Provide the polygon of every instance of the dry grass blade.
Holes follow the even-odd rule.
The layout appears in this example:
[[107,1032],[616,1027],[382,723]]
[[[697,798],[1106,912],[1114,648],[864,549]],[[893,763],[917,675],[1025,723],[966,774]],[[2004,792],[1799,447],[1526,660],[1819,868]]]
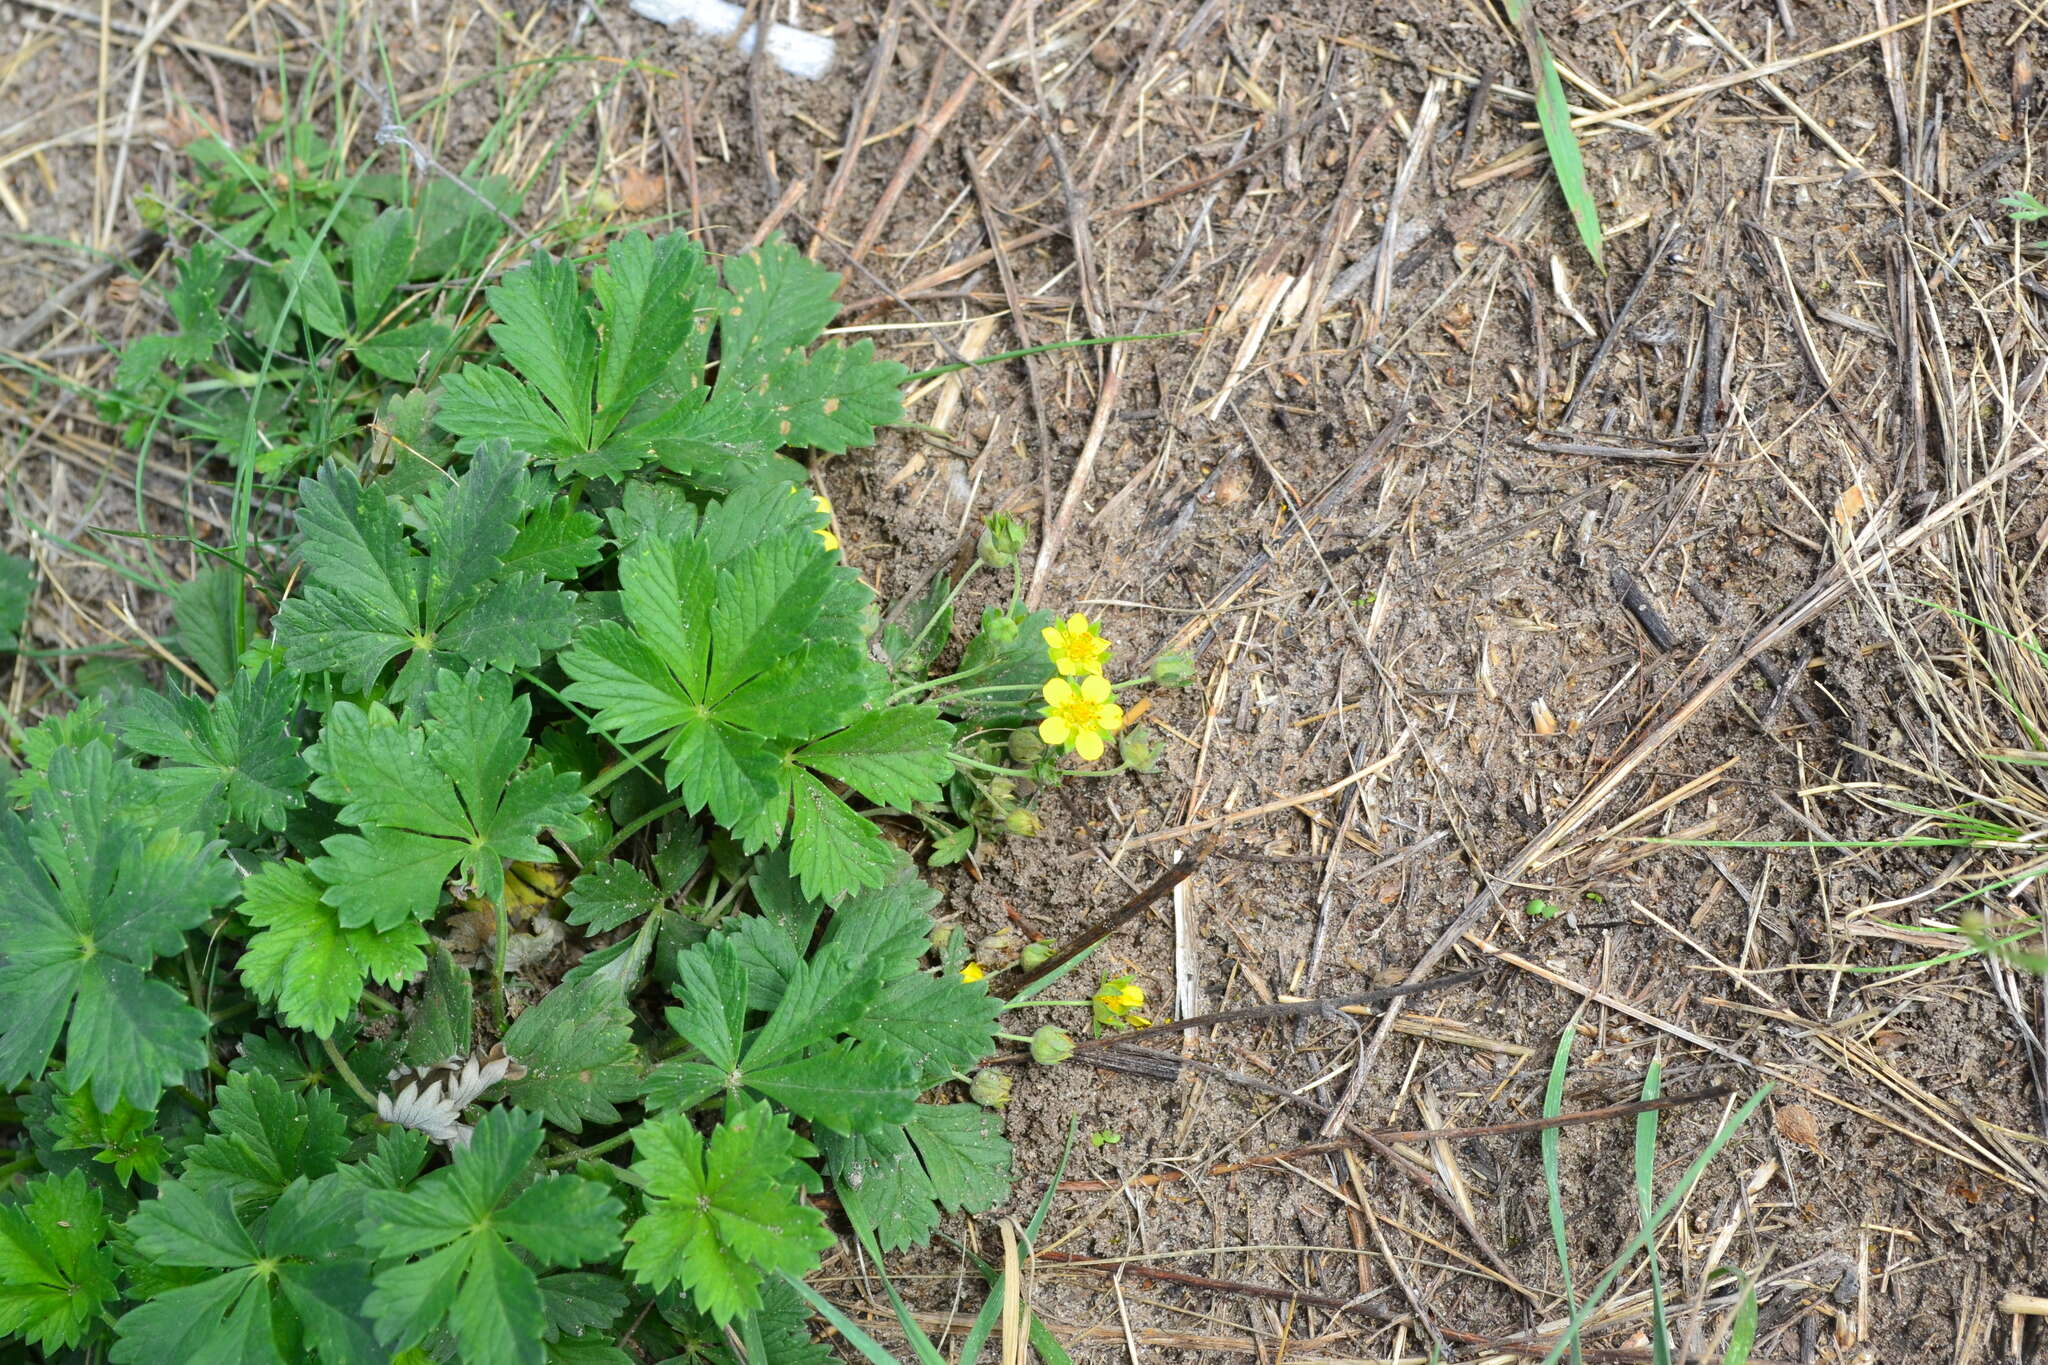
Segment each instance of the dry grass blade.
[[1540,127],[1553,172],[1583,243],[1596,268],[1604,274],[1603,235],[1596,204],[1587,180],[1581,148],[1554,59],[1535,23],[1533,12],[1523,0],[1511,0],[1509,7],[1530,60],[1536,83],[1536,106]]

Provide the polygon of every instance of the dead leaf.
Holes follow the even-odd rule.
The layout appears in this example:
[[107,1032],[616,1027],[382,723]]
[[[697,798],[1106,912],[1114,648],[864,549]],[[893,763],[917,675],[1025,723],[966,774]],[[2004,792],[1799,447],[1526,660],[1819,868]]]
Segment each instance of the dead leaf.
[[1835,519],[1845,531],[1851,529],[1856,518],[1866,509],[1868,499],[1859,482],[1850,485],[1838,498],[1833,513]]
[[165,139],[176,149],[183,150],[198,140],[208,137],[220,138],[219,132],[210,120],[180,105],[174,108],[162,122]]
[[666,179],[660,172],[640,167],[626,169],[619,181],[619,196],[621,207],[630,214],[644,214],[663,204],[666,194]]
[[1780,1136],[1790,1143],[1810,1149],[1817,1155],[1821,1155],[1817,1117],[1809,1108],[1795,1104],[1779,1106],[1775,1115],[1776,1126]]

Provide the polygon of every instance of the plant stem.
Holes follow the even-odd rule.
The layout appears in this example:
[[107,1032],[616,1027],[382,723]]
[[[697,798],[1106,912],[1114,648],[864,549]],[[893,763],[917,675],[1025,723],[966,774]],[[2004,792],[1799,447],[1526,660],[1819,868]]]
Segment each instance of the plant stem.
[[582,787],[581,794],[587,797],[592,797],[603,791],[629,770],[637,768],[644,770],[646,758],[657,751],[667,743],[670,732],[665,732],[601,771]]
[[377,1108],[376,1097],[363,1084],[349,1066],[330,1035],[320,1039],[325,1054],[348,1086],[373,1114]]
[[571,1149],[545,1161],[544,1165],[551,1169],[570,1166],[581,1160],[599,1156],[631,1141],[633,1136],[632,1131],[628,1130],[586,1147]]
[[906,650],[906,654],[914,652],[953,605],[966,585],[983,566],[977,557],[950,587],[943,602],[928,616]]
[[672,813],[687,804],[688,797],[678,797],[645,813],[617,832],[613,839],[604,846],[596,856],[600,858],[608,857],[629,838],[654,821]]
[[[926,692],[933,691],[950,683],[971,678],[986,672],[995,665],[991,662],[951,674],[906,685],[890,696],[887,704],[894,704],[900,700]],[[1024,686],[1020,684],[1000,685],[1015,687]]]
[[496,919],[496,929],[493,959],[494,985],[492,1000],[493,1023],[501,1035],[506,1025],[505,971],[510,928],[509,915],[503,904],[503,891],[492,903]]
[[1019,777],[1028,777],[1032,774],[1027,770],[1006,767],[987,763],[957,753],[952,756],[952,761],[957,765],[1002,776]]

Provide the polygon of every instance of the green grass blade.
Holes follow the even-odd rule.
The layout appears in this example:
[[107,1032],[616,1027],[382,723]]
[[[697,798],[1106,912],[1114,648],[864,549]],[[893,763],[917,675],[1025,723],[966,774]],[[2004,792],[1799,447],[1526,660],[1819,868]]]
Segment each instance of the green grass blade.
[[785,1274],[785,1278],[818,1315],[822,1317],[836,1330],[872,1365],[899,1365],[893,1356],[841,1311],[799,1278]]
[[1068,1133],[1058,1162],[1039,1204],[1025,1230],[1026,1244],[1034,1244],[1047,1217],[1072,1152],[1078,1129],[1078,1116],[1070,1116]]
[[1647,1226],[1635,1235],[1603,1272],[1583,1302],[1573,1308],[1563,1336],[1544,1358],[1543,1365],[1556,1365],[1567,1349],[1575,1347],[1584,1322],[1591,1317],[1635,1256],[1641,1253],[1655,1235],[1655,1231],[1682,1203],[1712,1160],[1716,1157],[1775,1087],[1767,1083],[1739,1107],[1691,1162],[1670,1193],[1657,1205]]
[[[1560,1127],[1551,1126],[1540,1130],[1540,1144],[1549,1218],[1556,1252],[1562,1271],[1566,1306],[1575,1313],[1575,1297],[1565,1223],[1560,1168]],[[1552,1119],[1561,1114],[1564,1086],[1580,1014],[1576,1011],[1563,1030],[1554,1053],[1544,1097],[1543,1116]],[[1574,1330],[1566,1336],[1575,1365],[1583,1361]]]
[[1758,1308],[1754,1284],[1740,1270],[1728,1269],[1723,1272],[1737,1275],[1742,1279],[1744,1293],[1735,1313],[1729,1342],[1722,1358],[1722,1365],[1746,1365],[1750,1358],[1756,1333]]
[[[1636,1122],[1634,1164],[1640,1212],[1646,1228],[1650,1227],[1654,1203],[1655,1156],[1659,1111],[1651,1110],[1638,1115]],[[1647,1246],[1652,1294],[1652,1321],[1651,1344],[1653,1365],[1670,1365],[1670,1332],[1656,1241],[1653,1234]],[[1652,1060],[1646,1072],[1641,1099],[1648,1101],[1658,1099],[1661,1087],[1661,1061]]]
[[999,1277],[977,1315],[962,1345],[958,1365],[978,1365],[980,1356],[999,1319],[1004,1285]]
[[1605,274],[1602,231],[1596,203],[1587,181],[1581,149],[1554,60],[1525,0],[1509,0],[1510,14],[1520,28],[1536,79],[1536,102],[1539,125],[1553,172],[1583,243],[1596,269]]
[[894,1310],[920,1365],[946,1365],[943,1357],[917,1323],[895,1289],[884,1267],[884,1260],[870,1224],[859,1214],[857,1205],[847,1204],[842,1206],[860,1244],[874,1263],[876,1273]]

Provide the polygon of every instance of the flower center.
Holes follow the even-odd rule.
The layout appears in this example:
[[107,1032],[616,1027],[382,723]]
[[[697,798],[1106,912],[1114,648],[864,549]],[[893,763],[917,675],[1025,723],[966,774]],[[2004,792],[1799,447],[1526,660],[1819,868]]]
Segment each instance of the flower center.
[[1097,728],[1100,723],[1100,705],[1078,695],[1071,700],[1055,708],[1058,717],[1075,729]]

